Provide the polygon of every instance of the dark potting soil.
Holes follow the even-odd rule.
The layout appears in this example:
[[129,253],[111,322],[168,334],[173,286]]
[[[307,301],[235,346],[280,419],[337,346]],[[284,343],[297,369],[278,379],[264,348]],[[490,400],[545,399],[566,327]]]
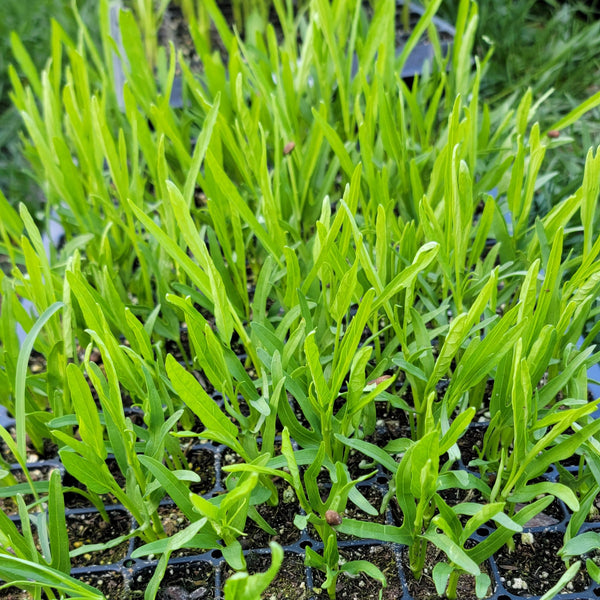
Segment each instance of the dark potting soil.
[[[43,466],[39,467],[35,466],[28,469],[29,474],[33,482],[48,481],[52,472],[57,467],[51,466]],[[17,503],[14,497],[9,496],[5,498],[0,498],[0,509],[10,516],[18,513]],[[14,469],[10,471],[16,480],[17,483],[26,483],[27,479],[24,472],[20,469]],[[23,497],[25,504],[29,504],[35,500],[34,496],[31,494],[24,494]]]
[[[189,335],[186,322],[180,326],[179,333],[179,345],[176,340],[170,339],[165,339],[164,344],[164,350],[165,354],[172,354],[175,359],[179,362],[185,362],[186,359],[192,359],[192,353],[190,345]],[[181,347],[186,355],[184,356],[181,351]]]
[[[386,517],[385,513],[376,515],[369,515],[357,507],[349,501],[341,518],[349,518],[364,521],[371,523],[386,524]],[[371,505],[379,512],[383,502],[383,494],[379,488],[370,486],[359,486],[358,489]],[[344,534],[338,534],[338,540],[352,539],[351,537]]]
[[214,488],[216,481],[215,454],[209,450],[205,449],[192,449],[188,455],[188,468],[200,476],[200,482],[190,484],[190,491],[198,495],[206,494]]
[[463,464],[468,467],[470,462],[471,461],[479,458],[479,452],[483,446],[483,442],[487,427],[481,426],[468,427],[462,437],[457,442],[461,455],[461,459]]
[[[451,507],[453,507],[465,502],[482,504],[486,502],[478,490],[473,488],[464,490],[459,488],[450,488],[452,489],[442,490],[438,492],[445,502]],[[457,516],[463,525],[471,518],[470,515],[461,514]],[[400,510],[396,503],[396,510]]]
[[125,580],[122,574],[115,571],[108,571],[103,573],[95,573],[73,574],[74,577],[87,584],[99,590],[107,600],[122,600],[127,598],[126,585]]
[[[378,567],[385,577],[387,584],[383,589],[383,600],[396,600],[402,596],[403,590],[399,577],[397,563],[393,550],[388,545],[374,545],[372,546],[365,546],[347,547],[340,549],[340,555],[345,562],[360,560],[366,560]],[[336,599],[341,600],[377,600],[382,586],[378,581],[364,574],[360,574],[356,576],[349,576],[343,573],[338,578],[336,589]],[[320,587],[325,580],[325,574],[313,568],[313,592],[317,598],[327,598],[327,591]]]
[[[285,552],[282,565],[276,577],[262,595],[263,598],[270,600],[308,600],[312,595],[306,586],[304,556],[293,552]],[[261,573],[267,571],[271,564],[271,554],[250,552],[246,556],[247,569],[250,574]],[[233,572],[227,564],[223,563],[222,579],[224,585]]]
[[[442,561],[447,562],[448,559],[444,553],[432,544],[428,544],[424,569],[420,580],[415,579],[410,568],[407,549],[403,550],[402,555],[402,563],[407,583],[408,589],[414,600],[435,599],[443,599],[437,592],[432,576],[433,569],[437,563]],[[459,577],[457,588],[457,598],[464,600],[477,600],[475,588],[475,578],[469,574],[464,574]],[[487,562],[480,565],[481,571],[488,574],[492,582],[494,581],[493,573]],[[468,540],[464,546],[468,548],[476,543]],[[495,591],[489,587],[486,597],[491,596]]]
[[348,454],[346,463],[351,479],[355,480],[359,478],[374,472],[376,477],[378,473],[378,467],[371,458],[367,457],[357,450],[351,449]]
[[[186,563],[168,566],[158,591],[157,600],[198,600],[203,599],[212,600],[215,596],[215,570],[212,564],[207,562],[198,561],[192,564]],[[130,588],[130,594],[123,600],[137,600],[143,598],[146,587],[154,572],[155,567],[146,567],[134,574]]]
[[[71,514],[66,516],[70,551],[89,544],[100,544],[108,542],[128,533],[131,528],[131,519],[128,513],[124,511],[113,510],[108,512],[109,522],[105,521],[99,513],[91,513]],[[113,548],[77,555],[70,560],[73,567],[86,566],[90,564],[105,565],[117,563],[126,557],[128,552],[129,542],[125,541]]]
[[260,528],[255,522],[248,518],[245,530],[246,536],[239,539],[243,548],[248,549],[269,548],[269,542],[274,541],[283,546],[287,546],[293,544],[299,540],[302,532],[294,525],[294,518],[301,510],[297,503],[295,494],[291,495],[292,502],[288,496],[286,490],[291,488],[285,484],[279,487],[279,503],[275,506],[264,504],[256,507],[258,512],[276,532],[274,536]]
[[[517,595],[521,596],[542,595],[554,586],[566,571],[567,567],[558,553],[563,544],[563,534],[559,532],[537,532],[530,535],[526,534],[514,536],[515,548],[511,553],[505,546],[494,556],[503,583],[508,590]],[[583,592],[588,586],[590,582],[585,570],[580,571],[576,576],[566,587],[565,592]]]
[[[411,436],[410,429],[410,423],[406,412],[404,409],[394,406],[388,402],[376,402],[376,408],[377,426],[386,432],[390,439],[394,439]],[[374,444],[379,441],[375,434]],[[409,394],[410,390],[406,392]]]
[[[157,511],[164,531],[167,537],[170,537],[186,528],[190,523],[188,519],[180,509],[174,505],[163,505],[158,507]],[[204,548],[181,548],[172,552],[171,557],[173,559],[185,557],[197,556],[204,553],[207,550]],[[138,548],[144,545],[144,542],[137,537],[134,542],[134,548]],[[151,555],[146,558],[151,560],[159,557]]]
[[[190,67],[192,71],[197,73],[203,70],[202,64],[196,51],[195,46],[186,21],[179,6],[172,2],[167,7],[158,34],[158,43],[165,48],[167,53],[167,58],[169,55],[169,42],[173,43],[177,52],[181,52],[186,63]],[[226,61],[227,53],[216,31],[211,31],[211,42],[213,47],[217,47],[224,62]],[[180,74],[180,68],[177,64],[176,74]]]
[[[41,450],[35,449],[28,435],[26,441],[26,463],[35,463],[39,461],[55,459],[58,455],[58,447],[50,439],[43,439],[43,447]],[[0,443],[0,458],[10,464],[17,464],[16,458],[10,450],[7,444],[2,440]],[[12,438],[16,441],[16,429],[9,426],[8,431]]]
[[31,600],[32,596],[27,592],[23,590],[18,589],[13,586],[0,590],[0,600]]

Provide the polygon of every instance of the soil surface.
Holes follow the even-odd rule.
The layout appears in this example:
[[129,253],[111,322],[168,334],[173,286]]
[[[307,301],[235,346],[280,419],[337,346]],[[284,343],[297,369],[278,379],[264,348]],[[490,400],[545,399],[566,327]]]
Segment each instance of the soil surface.
[[[276,577],[261,596],[267,600],[308,600],[312,596],[306,586],[305,575],[304,556],[291,552],[285,552],[283,563]],[[271,553],[259,554],[250,552],[246,557],[248,572],[252,574],[266,571],[271,565]],[[224,562],[222,580],[224,584],[226,579],[234,573]]]
[[[124,511],[113,510],[108,512],[109,522],[105,521],[99,513],[85,513],[67,515],[67,524],[69,540],[69,547],[71,551],[84,545],[105,543],[128,533],[131,527],[131,517]],[[86,566],[90,564],[99,565],[105,565],[117,563],[126,557],[130,543],[126,541],[114,547],[104,550],[82,554],[72,558],[71,562],[73,567]]]
[[188,454],[188,468],[200,476],[200,483],[191,483],[190,489],[193,493],[201,495],[206,494],[212,490],[216,483],[215,453],[207,449],[192,449]]
[[[565,563],[557,554],[563,543],[563,534],[558,532],[515,535],[515,549],[511,552],[504,546],[495,556],[495,560],[505,587],[514,594],[522,596],[542,595],[554,586],[566,571]],[[564,592],[582,592],[587,588],[590,582],[586,572],[580,570],[576,577],[568,584]]]
[[123,575],[117,572],[108,571],[100,574],[91,573],[79,574],[73,574],[74,577],[87,584],[99,590],[107,600],[122,600],[127,598],[126,585]]
[[[26,463],[35,463],[39,461],[54,459],[58,456],[58,447],[48,439],[44,439],[43,444],[43,449],[40,451],[34,448],[28,435],[26,441]],[[0,458],[10,464],[16,464],[17,460],[4,441],[0,439]],[[12,438],[16,441],[16,429],[13,427],[9,427],[8,431]]]
[[[402,563],[409,591],[415,600],[434,599],[443,599],[438,594],[431,574],[435,565],[442,561],[447,562],[447,558],[445,554],[433,545],[429,544],[427,550],[425,566],[420,581],[415,579],[409,567],[408,554],[407,550],[403,551],[402,556]],[[475,590],[475,578],[470,575],[464,574],[459,577],[457,588],[457,597],[461,600],[476,600],[477,596]],[[488,564],[484,563],[480,568],[482,572],[487,572],[492,582],[494,581],[493,574]],[[489,588],[486,597],[492,596],[494,590]],[[469,547],[469,539],[464,546]]]
[[[215,597],[215,571],[212,564],[198,561],[193,564],[181,564],[168,566],[157,595],[157,600],[209,600]],[[154,566],[139,570],[133,577],[130,594],[124,600],[135,600],[143,598],[146,587],[154,572]]]
[[[488,427],[477,426],[475,427],[469,427],[458,441],[457,443],[461,453],[461,459],[464,465],[468,468],[470,461],[479,458],[478,450],[480,451],[483,446],[483,441],[487,428]],[[478,470],[475,467],[474,470]]]
[[7,588],[0,591],[0,600],[31,600],[32,596],[26,591],[20,590],[12,586]]
[[[365,546],[347,547],[340,549],[340,554],[345,562],[357,560],[366,560],[377,566],[386,578],[387,585],[383,590],[383,600],[396,600],[402,596],[403,590],[399,577],[397,563],[393,550],[388,545],[375,545],[373,546]],[[338,578],[336,589],[336,599],[341,600],[377,600],[382,587],[380,583],[374,579],[363,574],[352,576],[342,573]],[[313,568],[313,590],[316,598],[328,598],[327,591],[320,587],[325,580],[325,574]]]
[[293,501],[288,501],[287,485],[278,487],[279,497],[279,503],[275,506],[264,504],[256,507],[258,512],[272,528],[276,531],[276,535],[272,535],[262,529],[251,519],[247,519],[245,532],[247,536],[240,538],[243,548],[248,549],[268,548],[271,541],[277,542],[284,547],[297,542],[301,535],[301,531],[294,525],[294,518],[300,511],[294,494]]
[[[29,474],[33,482],[46,481],[50,479],[51,472],[57,468],[54,466],[43,466],[39,467],[33,467],[29,469]],[[7,497],[5,498],[0,498],[0,509],[10,516],[18,514],[17,501],[12,497]],[[20,469],[11,470],[11,474],[15,479],[17,484],[26,483],[27,479],[24,472]],[[24,494],[23,498],[26,504],[32,503],[35,499],[32,494]]]

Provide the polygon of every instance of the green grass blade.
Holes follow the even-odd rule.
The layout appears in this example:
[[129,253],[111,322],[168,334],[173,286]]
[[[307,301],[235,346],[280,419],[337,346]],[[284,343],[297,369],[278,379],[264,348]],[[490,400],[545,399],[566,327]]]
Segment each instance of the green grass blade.
[[16,372],[15,393],[15,412],[17,443],[17,448],[18,452],[22,457],[26,457],[26,413],[25,402],[27,371],[30,357],[37,337],[50,318],[65,305],[61,302],[55,302],[42,313],[26,337],[20,350],[17,362]]

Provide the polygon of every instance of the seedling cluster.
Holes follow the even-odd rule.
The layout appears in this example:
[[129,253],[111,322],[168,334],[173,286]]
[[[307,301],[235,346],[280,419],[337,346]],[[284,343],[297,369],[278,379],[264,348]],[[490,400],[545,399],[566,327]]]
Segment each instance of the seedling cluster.
[[[528,539],[527,527],[557,503],[570,514],[559,553],[565,572],[542,597],[550,599],[577,577],[600,583],[600,532],[589,526],[600,494],[600,420],[595,418],[598,402],[588,396],[588,367],[598,362],[600,272],[597,201],[600,177],[600,153],[589,150],[580,187],[545,214],[534,213],[534,200],[553,179],[544,169],[544,155],[569,141],[567,128],[600,102],[600,92],[544,130],[535,119],[539,101],[528,90],[514,106],[482,104],[478,91],[491,55],[473,58],[478,5],[461,0],[452,49],[444,52],[433,21],[441,0],[431,0],[400,50],[396,40],[409,14],[393,0],[233,2],[233,23],[228,23],[215,0],[181,2],[200,67],[192,69],[175,48],[158,46],[156,30],[168,3],[137,0],[118,14],[120,46],[111,35],[111,6],[99,1],[101,40],[94,41],[82,21],[75,40],[53,21],[51,55],[43,72],[37,72],[17,36],[13,38],[12,98],[24,121],[23,148],[46,198],[43,228],[25,206],[0,194],[0,252],[9,257],[10,269],[0,275],[0,403],[5,409],[0,466],[0,577],[4,588],[28,590],[34,598],[102,598],[102,592],[70,574],[74,559],[131,542],[130,560],[157,559],[143,598],[156,598],[173,555],[220,552],[231,573],[223,585],[225,598],[259,599],[286,560],[281,545],[273,540],[271,569],[248,575],[247,536],[250,526],[279,537],[265,510],[293,502],[293,525],[317,542],[303,557],[329,597],[360,572],[375,580],[384,594],[387,576],[372,561],[341,559],[341,538],[402,545],[407,569],[415,580],[432,578],[439,596],[456,599],[459,577],[470,575],[477,598],[495,593],[487,559]],[[72,544],[65,513],[75,500],[110,521],[113,503],[132,517],[133,528],[103,542]],[[433,58],[411,81],[401,79],[402,68],[421,37],[428,36]],[[194,447],[218,448],[218,478],[198,493],[210,470],[193,468],[188,455]],[[182,107],[169,104],[176,74],[182,80]],[[165,505],[179,511],[179,529],[164,524]],[[65,235],[48,247],[45,231],[58,222]],[[365,492],[378,480],[386,493],[374,504]],[[41,458],[55,466],[44,472],[30,465]],[[116,68],[125,70],[125,86],[119,87]],[[437,553],[433,570],[426,560],[432,549]],[[474,431],[482,433],[479,442],[466,442]]]

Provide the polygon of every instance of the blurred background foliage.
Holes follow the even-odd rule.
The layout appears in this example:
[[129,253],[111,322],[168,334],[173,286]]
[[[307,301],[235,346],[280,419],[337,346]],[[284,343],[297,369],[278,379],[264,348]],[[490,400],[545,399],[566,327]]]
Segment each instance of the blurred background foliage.
[[[493,46],[494,55],[488,66],[482,85],[482,96],[501,111],[509,109],[527,87],[531,87],[536,100],[552,89],[551,94],[539,109],[536,118],[545,129],[600,88],[600,1],[521,0],[517,1],[483,0],[479,7],[478,53],[482,56]],[[43,66],[49,57],[50,19],[55,18],[73,38],[78,34],[70,0],[2,0],[3,13],[0,22],[0,188],[13,205],[23,200],[38,219],[43,217],[42,194],[30,176],[26,159],[22,156],[19,135],[21,121],[9,98],[8,66],[12,59],[10,47],[10,31],[17,31],[37,67]],[[600,108],[587,114],[566,132],[569,142],[548,152],[545,162],[545,172],[555,174],[550,185],[536,198],[537,212],[544,213],[558,200],[571,193],[579,185],[588,148],[600,145]],[[98,21],[96,14],[97,4],[94,0],[76,0],[83,19],[94,34]],[[439,16],[451,23],[455,21],[459,0],[449,0],[443,3]]]
[[[506,109],[514,106],[513,99],[521,97],[524,90],[531,87],[535,101],[552,89],[551,95],[540,107],[535,118],[544,130],[600,89],[600,5],[598,1],[523,0],[519,1],[486,0],[479,3],[478,54],[483,57],[492,44],[494,51],[481,86],[482,98],[495,107],[506,102]],[[564,133],[572,140],[563,146],[548,151],[545,160],[544,171],[556,173],[549,186],[544,186],[544,195],[536,198],[538,213],[545,213],[557,201],[573,192],[580,185],[587,149],[600,145],[600,108],[591,111]],[[442,3],[440,16],[454,23],[459,2],[454,0]]]
[[[41,192],[31,176],[26,159],[22,155],[22,147],[19,135],[22,125],[18,112],[12,105],[10,97],[11,87],[8,72],[9,65],[13,60],[10,42],[11,31],[17,32],[37,68],[42,68],[46,63],[50,54],[51,19],[58,21],[70,36],[76,39],[77,33],[77,25],[71,6],[71,0],[2,0],[2,13],[0,19],[0,188],[14,206],[23,200],[39,219],[42,215],[41,205],[43,198]],[[81,15],[93,34],[97,36],[98,26],[96,0],[76,0]]]

